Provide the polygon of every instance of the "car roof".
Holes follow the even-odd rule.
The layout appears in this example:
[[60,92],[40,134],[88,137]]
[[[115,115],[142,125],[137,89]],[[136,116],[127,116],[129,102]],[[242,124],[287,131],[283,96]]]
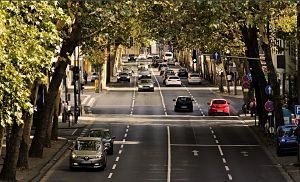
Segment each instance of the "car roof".
[[191,96],[179,96],[176,98],[184,98],[182,97],[187,98],[191,98]]
[[75,140],[88,141],[100,141],[103,140],[99,137],[79,137]]

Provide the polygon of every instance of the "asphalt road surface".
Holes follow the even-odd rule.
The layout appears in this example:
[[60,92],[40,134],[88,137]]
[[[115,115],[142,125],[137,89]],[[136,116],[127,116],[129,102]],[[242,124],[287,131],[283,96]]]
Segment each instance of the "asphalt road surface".
[[[91,128],[98,127],[110,128],[116,138],[113,155],[109,155],[107,167],[104,171],[84,170],[69,171],[69,150],[65,154],[47,174],[42,181],[54,182],[59,181],[70,181],[87,182],[91,181],[124,182],[169,182],[178,181],[197,182],[201,181],[210,182],[240,181],[245,182],[262,182],[271,181],[282,182],[286,181],[277,166],[270,159],[251,132],[246,124],[236,116],[243,101],[239,99],[229,99],[231,112],[231,116],[207,117],[207,103],[213,98],[220,98],[206,85],[189,86],[183,79],[183,86],[167,88],[162,84],[162,78],[158,74],[157,69],[153,69],[152,79],[156,82],[155,92],[138,92],[134,89],[136,78],[131,79],[130,83],[116,86],[117,90],[106,92],[93,96],[92,113],[79,121],[88,125],[86,129],[77,135],[82,135]],[[174,112],[174,106],[173,99],[180,95],[190,95],[195,99],[194,112]]]

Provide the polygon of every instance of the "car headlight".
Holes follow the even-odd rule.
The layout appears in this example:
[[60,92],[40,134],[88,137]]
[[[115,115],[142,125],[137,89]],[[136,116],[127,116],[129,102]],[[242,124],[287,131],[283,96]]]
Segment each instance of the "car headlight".
[[98,155],[97,154],[96,158],[100,159],[104,157],[104,155],[102,154]]
[[285,142],[287,141],[283,138],[282,137],[281,142]]
[[117,79],[120,79],[120,76],[117,76]]
[[72,153],[71,158],[72,156],[72,160],[73,159],[77,157],[76,154]]
[[150,87],[154,87],[153,83],[152,85],[151,83]]
[[127,78],[130,78],[128,75]]
[[144,87],[142,85],[138,85],[139,89],[140,88]]
[[151,77],[151,74],[146,75],[149,77]]

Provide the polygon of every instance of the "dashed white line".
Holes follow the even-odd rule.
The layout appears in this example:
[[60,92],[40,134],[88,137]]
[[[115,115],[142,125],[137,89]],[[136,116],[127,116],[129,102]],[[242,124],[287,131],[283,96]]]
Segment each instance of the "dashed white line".
[[110,173],[108,177],[110,179],[112,177],[113,173]]
[[214,141],[218,144],[220,142],[217,140]]
[[232,180],[233,179],[231,175],[232,174],[228,174],[229,181],[230,180]]
[[123,144],[126,140],[124,139],[122,140]]
[[78,129],[75,129],[72,133],[73,136],[75,133],[76,133]]
[[211,130],[211,133],[214,134],[214,132],[215,131]]
[[213,135],[214,139],[216,139],[216,135]]
[[170,130],[169,126],[167,126],[168,140],[168,165],[167,178],[167,182],[170,182],[171,180],[171,148],[170,141],[171,143],[170,138]]
[[223,156],[224,155],[220,145],[218,145],[218,148],[221,156]]
[[227,166],[225,166],[226,171],[229,171],[229,167]]
[[120,158],[119,156],[117,157],[116,157],[115,161],[118,162]]
[[126,129],[126,134],[128,131],[128,129]]
[[125,139],[127,137],[127,133],[125,133],[124,136]]
[[122,150],[118,150],[120,151],[117,153],[121,154],[122,152]]
[[114,164],[112,168],[114,170],[116,168],[116,164]]
[[127,125],[127,129],[128,128],[131,126]]
[[222,158],[223,163],[225,164],[226,163],[226,159],[224,158]]
[[124,146],[123,143],[120,147],[121,148],[125,147]]

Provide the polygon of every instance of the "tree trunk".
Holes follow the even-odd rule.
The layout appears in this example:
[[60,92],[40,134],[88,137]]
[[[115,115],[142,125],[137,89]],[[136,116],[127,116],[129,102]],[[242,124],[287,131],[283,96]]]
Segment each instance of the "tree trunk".
[[5,131],[4,133],[5,129],[1,124],[0,126],[0,156],[1,158],[2,150],[2,146],[4,141],[4,137]]
[[110,44],[108,42],[107,49],[107,63],[106,67],[107,65],[107,69],[106,72],[107,70],[106,76],[107,74],[106,80],[106,84],[110,83],[111,81],[111,58],[110,54],[111,54],[110,48]]
[[297,43],[298,41],[297,50],[297,58],[298,56],[297,63],[297,80],[298,78],[297,85],[297,89],[298,105],[300,102],[300,80],[299,82],[300,78],[300,1],[297,1]]
[[[33,119],[33,115],[27,112],[25,113],[24,114],[24,126],[21,144],[20,147],[20,152],[18,158],[17,167],[20,169],[27,169],[29,168],[28,159],[28,155],[30,143],[30,135],[32,124]],[[39,87],[39,84],[37,80],[36,80],[33,85],[33,87],[31,90],[31,94],[30,98],[31,104],[35,106]]]
[[51,133],[51,140],[57,140],[58,138],[58,117],[61,113],[61,100],[60,96],[61,98],[60,91],[56,99],[55,107],[53,115],[53,121]]
[[[255,92],[257,108],[257,112],[259,119],[259,124],[260,126],[264,126],[267,116],[265,111],[264,113],[264,104],[267,100],[267,97],[265,93],[264,89],[267,84],[262,70],[260,61],[258,60],[252,60],[248,59],[249,65],[249,69],[251,69],[252,80],[252,84],[254,88]],[[246,56],[248,57],[255,58],[259,58],[258,40],[257,29],[256,27],[251,27],[241,26],[240,28],[243,36],[243,40],[247,49],[246,52]]]
[[51,122],[53,110],[55,102],[62,80],[65,75],[65,73],[67,66],[70,61],[69,56],[74,52],[75,48],[80,40],[81,32],[81,28],[79,24],[77,17],[72,27],[72,31],[68,37],[63,42],[60,52],[59,58],[57,62],[56,67],[49,86],[48,92],[45,96],[45,101],[44,106],[42,109],[42,115],[40,119],[37,124],[36,129],[29,152],[30,157],[43,157],[43,149],[47,131],[49,123]]
[[0,181],[16,181],[17,159],[18,161],[19,149],[20,143],[23,131],[22,125],[18,126],[17,123],[14,123],[12,127],[12,130],[9,145],[7,146],[8,148],[4,161],[3,167],[0,174]]

